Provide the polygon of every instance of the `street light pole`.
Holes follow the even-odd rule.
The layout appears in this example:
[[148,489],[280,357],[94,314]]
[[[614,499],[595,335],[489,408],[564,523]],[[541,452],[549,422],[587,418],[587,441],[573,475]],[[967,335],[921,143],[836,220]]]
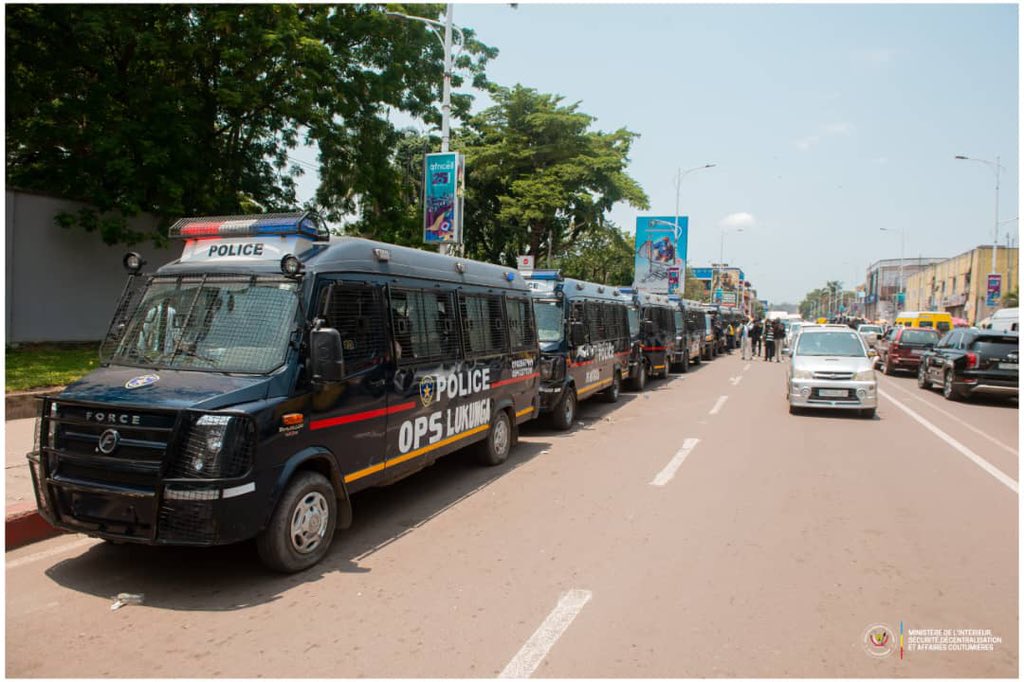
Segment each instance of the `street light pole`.
[[957,155],[953,158],[957,160],[970,160],[985,164],[994,172],[995,178],[995,214],[991,264],[990,273],[996,273],[996,253],[998,242],[998,231],[1000,222],[999,217],[999,201],[1000,179],[1000,171],[1002,167],[1000,163],[1000,156],[997,156],[994,162],[987,160],[961,155]]
[[[716,164],[709,163],[696,167],[683,171],[680,167],[678,170],[675,184],[676,190],[674,219],[675,223],[675,233],[677,240],[680,233],[680,191],[682,179],[689,173],[704,169],[713,168]],[[683,291],[685,292],[686,271],[685,273],[686,264],[684,259],[683,271],[680,275],[680,280],[683,286]]]

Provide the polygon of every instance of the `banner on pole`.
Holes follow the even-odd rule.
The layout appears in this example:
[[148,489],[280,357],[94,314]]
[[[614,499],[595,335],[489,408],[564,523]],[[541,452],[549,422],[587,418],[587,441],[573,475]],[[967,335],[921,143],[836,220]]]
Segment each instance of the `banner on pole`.
[[636,220],[634,275],[633,287],[639,291],[654,293],[670,293],[670,271],[675,268],[677,281],[685,268],[688,226],[688,216],[664,216],[660,217],[638,216]]
[[1002,275],[999,273],[990,273],[987,277],[987,285],[986,306],[991,307],[997,306],[1001,297],[1001,289]]
[[464,188],[464,156],[456,152],[426,154],[424,165],[424,222],[423,243],[428,244],[461,244],[463,240],[462,231]]

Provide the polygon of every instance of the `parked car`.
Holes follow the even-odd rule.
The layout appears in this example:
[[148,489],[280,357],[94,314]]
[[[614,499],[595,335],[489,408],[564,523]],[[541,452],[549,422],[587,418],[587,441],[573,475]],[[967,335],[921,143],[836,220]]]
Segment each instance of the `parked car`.
[[864,338],[869,348],[874,348],[879,338],[884,332],[883,328],[879,325],[869,324],[859,324],[857,330]]
[[797,414],[804,408],[823,408],[849,410],[858,410],[861,416],[873,417],[877,407],[877,378],[873,367],[874,351],[867,348],[861,336],[853,330],[827,327],[809,326],[802,329],[791,352],[787,372],[787,396],[790,414]]
[[1018,313],[1018,308],[1007,308],[995,311],[991,316],[978,325],[982,329],[1000,330],[1017,332],[1019,331],[1018,322],[1019,318]]
[[884,374],[891,375],[900,370],[909,371],[916,371],[922,354],[936,345],[942,336],[939,330],[928,328],[902,327],[894,327],[875,343],[878,354],[877,362]]
[[978,393],[994,394],[1015,397],[1019,396],[1019,334],[1015,332],[970,328],[966,329],[955,329],[944,337],[934,348],[922,355],[918,375],[918,387],[928,389],[934,384],[940,385],[944,396],[949,400],[960,400]]
[[792,348],[794,340],[799,334],[802,327],[808,326],[808,323],[794,320],[789,322],[783,342],[783,350]]

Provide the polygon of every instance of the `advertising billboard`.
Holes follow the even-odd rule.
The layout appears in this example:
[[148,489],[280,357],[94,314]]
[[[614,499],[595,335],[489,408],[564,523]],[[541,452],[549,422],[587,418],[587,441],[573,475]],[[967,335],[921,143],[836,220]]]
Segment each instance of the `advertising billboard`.
[[462,244],[462,213],[464,194],[464,156],[456,152],[426,154],[424,164],[424,220],[423,243],[428,244]]
[[742,285],[743,273],[739,268],[722,268],[717,271],[719,279],[715,286],[715,302],[730,307],[735,307],[739,299],[739,292]]
[[633,287],[640,291],[655,293],[670,293],[670,278],[672,269],[676,269],[676,287],[681,273],[685,272],[688,226],[688,217],[684,216],[669,216],[654,217],[648,216],[637,216],[636,227],[634,273]]
[[989,273],[987,279],[986,306],[991,307],[997,306],[1001,297],[1001,289],[1002,275],[999,273]]

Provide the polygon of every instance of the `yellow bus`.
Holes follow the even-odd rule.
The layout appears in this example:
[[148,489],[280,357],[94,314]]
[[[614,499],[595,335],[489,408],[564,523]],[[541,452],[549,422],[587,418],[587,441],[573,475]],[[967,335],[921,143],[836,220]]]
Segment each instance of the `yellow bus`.
[[951,314],[945,312],[933,311],[904,311],[899,314],[895,321],[895,326],[913,327],[922,328],[935,328],[943,334],[953,328],[953,322]]

